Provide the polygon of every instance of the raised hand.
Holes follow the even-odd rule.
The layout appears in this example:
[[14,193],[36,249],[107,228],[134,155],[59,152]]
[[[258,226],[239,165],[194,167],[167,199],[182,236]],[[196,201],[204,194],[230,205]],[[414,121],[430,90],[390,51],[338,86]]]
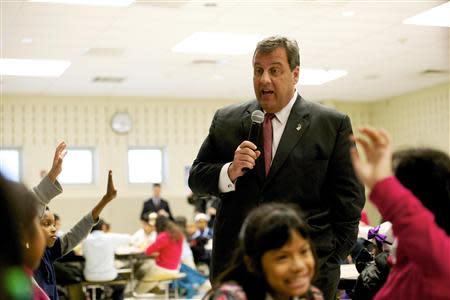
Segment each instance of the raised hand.
[[112,177],[112,171],[110,170],[109,169],[108,176],[107,191],[104,197],[110,200],[114,199],[117,195],[117,190],[115,189]]
[[353,167],[357,176],[363,184],[371,188],[379,181],[393,174],[392,169],[392,158],[391,139],[389,135],[386,131],[367,127],[362,127],[358,130],[365,138],[352,136],[352,139],[357,143],[361,145],[366,157],[365,161],[361,159],[358,154],[354,146],[351,150],[351,156]]
[[107,204],[117,196],[117,190],[115,189],[112,177],[112,172],[110,169],[108,173],[108,178],[107,189],[106,193],[98,203],[93,209],[92,212],[92,216],[94,220],[98,219],[102,211]]
[[257,146],[253,143],[249,141],[244,141],[236,148],[233,161],[228,169],[228,175],[231,181],[233,182],[239,177],[245,174],[244,169],[252,169],[255,165],[256,160],[262,153],[258,150],[257,151]]
[[60,142],[56,148],[51,169],[48,173],[48,176],[50,180],[54,183],[55,183],[57,177],[62,171],[62,166],[63,160],[65,156],[67,153],[67,146],[64,142]]

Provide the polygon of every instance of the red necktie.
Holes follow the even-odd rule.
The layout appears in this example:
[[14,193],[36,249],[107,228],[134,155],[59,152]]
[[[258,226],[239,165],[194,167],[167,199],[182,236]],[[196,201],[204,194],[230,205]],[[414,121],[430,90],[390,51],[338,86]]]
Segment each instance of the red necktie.
[[275,114],[271,113],[266,113],[264,118],[263,127],[263,138],[264,156],[265,168],[265,172],[266,178],[268,173],[269,172],[272,159],[272,149],[273,131],[272,124],[271,120],[275,117]]

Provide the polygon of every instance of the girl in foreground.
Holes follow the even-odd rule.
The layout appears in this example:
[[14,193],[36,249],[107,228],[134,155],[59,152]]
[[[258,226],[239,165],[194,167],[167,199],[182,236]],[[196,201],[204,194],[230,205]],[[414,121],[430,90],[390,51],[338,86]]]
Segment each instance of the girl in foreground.
[[215,299],[226,300],[237,299],[241,300],[248,299],[271,299],[276,300],[299,299],[323,300],[321,292],[315,287],[310,284],[316,272],[316,255],[309,234],[307,226],[294,207],[283,204],[272,203],[262,205],[251,212],[246,219],[241,230],[239,240],[239,246],[229,267],[219,277],[213,289],[206,295],[206,299]]

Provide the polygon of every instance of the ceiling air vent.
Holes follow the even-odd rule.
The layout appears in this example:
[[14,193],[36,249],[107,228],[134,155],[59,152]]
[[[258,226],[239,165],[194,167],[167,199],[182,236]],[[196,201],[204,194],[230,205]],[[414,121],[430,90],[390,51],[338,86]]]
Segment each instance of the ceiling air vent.
[[220,63],[220,61],[212,59],[194,59],[191,63],[191,64],[196,65],[215,65]]
[[85,55],[91,56],[102,57],[112,57],[119,56],[123,55],[123,54],[125,50],[124,48],[90,48],[89,50],[85,52]]
[[98,76],[96,77],[93,78],[95,79],[91,80],[95,83],[120,83],[124,81],[125,79],[124,77],[120,77],[104,76]]
[[168,8],[179,8],[187,4],[189,1],[184,0],[180,1],[175,1],[167,0],[163,1],[147,0],[135,0],[134,4],[132,5],[139,6],[155,7]]
[[448,70],[434,69],[426,69],[419,73],[422,75],[428,76],[429,75],[444,75],[448,74]]

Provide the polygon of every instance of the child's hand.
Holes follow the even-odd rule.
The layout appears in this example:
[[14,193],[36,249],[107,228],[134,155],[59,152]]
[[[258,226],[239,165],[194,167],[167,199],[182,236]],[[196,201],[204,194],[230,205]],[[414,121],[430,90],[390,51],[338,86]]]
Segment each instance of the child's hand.
[[354,146],[351,150],[351,157],[353,166],[356,174],[360,181],[371,188],[379,181],[387,177],[392,176],[392,159],[391,140],[389,135],[385,131],[367,127],[363,127],[358,130],[364,135],[365,139],[358,137],[351,137],[354,141],[361,145],[365,153],[366,160],[361,160]]
[[115,189],[112,177],[112,172],[110,169],[108,175],[107,191],[104,197],[110,201],[115,198],[117,194],[117,190]]
[[53,161],[52,167],[48,174],[49,179],[55,184],[56,180],[57,176],[61,173],[63,160],[65,156],[67,153],[67,146],[65,142],[61,142],[56,148],[54,156]]
[[112,172],[113,171],[109,170],[108,177],[107,189],[106,193],[102,198],[98,204],[93,208],[92,212],[92,216],[94,220],[98,220],[99,217],[102,211],[107,204],[116,197],[117,193],[117,191],[114,186],[112,176]]

